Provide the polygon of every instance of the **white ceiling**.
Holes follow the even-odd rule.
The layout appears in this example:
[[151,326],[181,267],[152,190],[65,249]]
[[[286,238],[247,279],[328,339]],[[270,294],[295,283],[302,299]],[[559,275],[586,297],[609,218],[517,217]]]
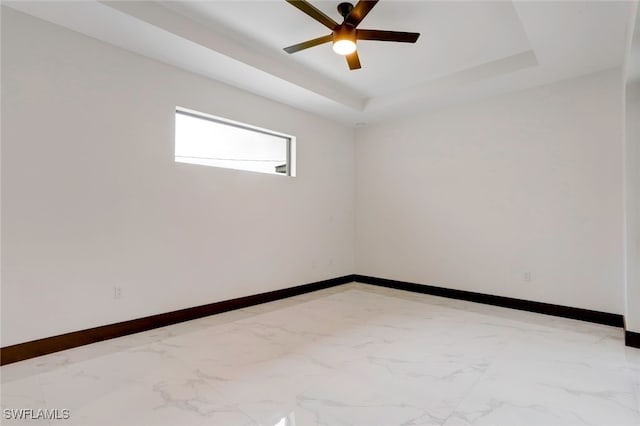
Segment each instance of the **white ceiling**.
[[[164,4],[179,12],[229,33],[252,45],[279,53],[283,60],[296,62],[318,71],[334,80],[351,87],[368,98],[384,95],[471,67],[529,50],[528,40],[511,2],[477,3],[392,2],[382,0],[370,13],[359,27],[364,28],[420,32],[421,36],[417,44],[360,41],[358,47],[363,69],[349,72],[345,59],[333,52],[330,43],[289,55],[282,51],[283,47],[331,33],[328,29],[316,22],[285,2],[168,2]],[[336,21],[340,20],[335,1],[315,1],[315,5]]]
[[[242,1],[119,2],[3,2],[8,6],[135,52],[201,74],[350,125],[384,120],[439,106],[522,89],[623,65],[632,1],[510,2],[405,1],[381,0],[358,28],[421,32],[417,44],[359,41],[358,49],[363,69],[349,71],[344,58],[333,53],[330,42],[289,56],[281,48],[330,33],[328,29],[282,0]],[[314,5],[337,21],[341,20],[336,8],[338,1],[311,1]]]

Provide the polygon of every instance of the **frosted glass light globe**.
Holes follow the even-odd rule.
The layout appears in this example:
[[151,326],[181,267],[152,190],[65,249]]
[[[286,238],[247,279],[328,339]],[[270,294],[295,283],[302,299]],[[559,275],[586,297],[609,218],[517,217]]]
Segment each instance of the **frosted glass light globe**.
[[333,43],[333,48],[334,52],[340,55],[348,55],[352,53],[356,50],[356,43],[351,40],[345,39],[341,39],[343,40],[338,40]]

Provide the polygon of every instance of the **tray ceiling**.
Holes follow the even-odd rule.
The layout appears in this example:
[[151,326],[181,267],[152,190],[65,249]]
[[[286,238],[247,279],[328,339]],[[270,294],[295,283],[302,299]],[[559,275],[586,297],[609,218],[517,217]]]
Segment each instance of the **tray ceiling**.
[[[447,104],[503,93],[574,77],[622,65],[631,2],[597,2],[591,1],[547,2],[543,1],[515,2],[508,1],[486,2],[380,1],[359,27],[366,28],[421,32],[421,37],[416,44],[387,43],[364,41],[357,43],[363,69],[349,72],[343,57],[336,55],[328,43],[289,56],[282,47],[330,33],[327,29],[284,1],[260,1],[98,2],[2,2],[7,6],[138,53],[321,115],[348,125],[384,120]],[[315,1],[314,5],[339,22],[337,2]]]

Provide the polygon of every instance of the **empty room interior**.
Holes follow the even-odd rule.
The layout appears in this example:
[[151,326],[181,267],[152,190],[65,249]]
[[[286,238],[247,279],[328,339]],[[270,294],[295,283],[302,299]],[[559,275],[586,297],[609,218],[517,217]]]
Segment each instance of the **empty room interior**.
[[84,1],[3,1],[1,5],[1,423],[9,425],[336,426],[640,426],[640,9],[637,1],[282,1]]

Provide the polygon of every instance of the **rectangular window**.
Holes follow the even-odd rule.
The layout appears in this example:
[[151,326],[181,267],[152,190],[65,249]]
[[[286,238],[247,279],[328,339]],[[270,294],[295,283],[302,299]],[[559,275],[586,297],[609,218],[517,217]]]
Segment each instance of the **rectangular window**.
[[175,161],[178,162],[290,176],[295,176],[294,160],[295,140],[292,136],[221,118],[185,109],[177,108],[175,118]]

